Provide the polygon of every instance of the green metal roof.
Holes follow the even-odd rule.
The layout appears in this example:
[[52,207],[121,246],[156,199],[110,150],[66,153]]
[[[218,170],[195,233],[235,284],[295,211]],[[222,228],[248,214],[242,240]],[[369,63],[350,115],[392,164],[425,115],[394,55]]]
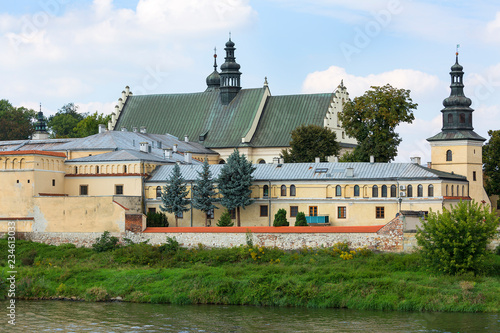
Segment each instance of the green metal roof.
[[190,140],[196,141],[199,136],[206,133],[204,145],[212,148],[235,147],[241,143],[241,138],[247,134],[256,115],[265,90],[263,87],[256,89],[242,89],[229,105],[222,105],[220,101],[220,91],[216,90],[197,93],[131,96],[127,98],[126,103],[114,129],[119,131],[122,126],[130,129],[134,127],[146,126],[149,133],[168,133],[181,138],[188,134]]
[[444,130],[439,133],[427,139],[427,141],[437,141],[460,140],[464,140],[483,141],[487,141],[485,139],[473,131],[471,130]]
[[252,147],[288,147],[291,140],[290,132],[294,129],[303,124],[308,125],[312,124],[324,126],[324,119],[333,96],[332,92],[323,94],[310,94],[277,96],[270,96],[267,101],[257,128],[251,143]]

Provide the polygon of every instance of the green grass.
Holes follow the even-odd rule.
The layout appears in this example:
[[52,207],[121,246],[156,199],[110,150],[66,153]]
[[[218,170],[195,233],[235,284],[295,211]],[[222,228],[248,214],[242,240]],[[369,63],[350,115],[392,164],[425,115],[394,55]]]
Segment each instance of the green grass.
[[[53,246],[21,240],[16,240],[17,288],[16,297],[30,299],[57,297],[75,297],[89,301],[104,301],[120,295],[125,301],[139,302],[185,304],[230,304],[308,307],[323,308],[328,307],[375,310],[424,311],[500,312],[500,256],[491,254],[488,258],[488,270],[477,276],[471,275],[452,276],[434,272],[421,265],[423,261],[419,253],[407,254],[374,254],[365,250],[355,252],[351,259],[344,260],[340,256],[348,254],[341,245],[334,248],[304,249],[297,251],[284,251],[274,248],[264,248],[244,246],[226,249],[207,249],[201,246],[194,249],[181,248],[174,251],[167,251],[162,247],[143,244],[136,244],[101,253],[85,248],[77,248],[72,245]],[[7,256],[0,256],[1,277],[0,292],[6,296]],[[7,241],[3,238],[0,242],[0,253],[7,253]]]

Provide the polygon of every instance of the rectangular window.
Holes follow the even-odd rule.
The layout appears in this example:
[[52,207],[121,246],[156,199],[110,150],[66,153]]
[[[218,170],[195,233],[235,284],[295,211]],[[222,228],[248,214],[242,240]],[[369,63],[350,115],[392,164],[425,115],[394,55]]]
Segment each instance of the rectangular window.
[[80,195],[88,195],[88,185],[80,185]]
[[376,218],[380,219],[385,218],[385,207],[376,207]]
[[341,219],[345,219],[346,217],[346,207],[344,206],[340,207],[338,207],[338,218]]
[[156,213],[156,208],[148,208],[148,213],[154,213],[152,214]]
[[318,216],[318,207],[316,206],[310,206],[309,209],[309,216]]
[[55,179],[52,179],[52,186],[55,186]]
[[473,181],[476,181],[476,171],[473,171]]
[[268,205],[261,205],[260,208],[260,216],[263,217],[267,217],[268,215]]
[[[290,206],[290,217],[296,217],[298,213],[298,206]],[[500,200],[499,201],[500,203]]]
[[236,209],[231,209],[233,210],[229,210],[230,216],[231,214],[231,219],[236,219]]
[[115,194],[118,195],[123,195],[123,185],[115,185]]
[[207,219],[214,219],[214,209],[212,209],[208,211],[207,214]]

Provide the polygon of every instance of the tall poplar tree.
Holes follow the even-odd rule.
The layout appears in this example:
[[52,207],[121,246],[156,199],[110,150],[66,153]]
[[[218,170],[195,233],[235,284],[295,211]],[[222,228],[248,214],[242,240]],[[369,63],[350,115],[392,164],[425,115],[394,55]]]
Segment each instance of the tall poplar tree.
[[161,194],[161,198],[163,205],[160,205],[160,209],[169,213],[174,213],[175,219],[175,226],[178,227],[178,219],[179,215],[183,212],[188,211],[189,200],[187,199],[188,191],[186,187],[185,181],[181,174],[179,165],[176,164],[170,177],[168,180],[168,185],[164,186]]
[[238,149],[236,149],[229,157],[226,164],[222,168],[218,180],[219,193],[223,196],[220,200],[221,204],[229,210],[235,209],[237,217],[237,226],[241,226],[240,215],[240,208],[244,208],[252,203],[250,186],[252,185],[253,176],[252,175],[255,169],[252,165],[246,158],[244,154],[240,155]]
[[202,210],[205,214],[205,227],[209,226],[208,225],[208,212],[212,210],[218,208],[213,204],[217,201],[214,183],[207,159],[204,160],[202,171],[198,172],[198,176],[192,190],[192,198],[193,206],[197,209]]

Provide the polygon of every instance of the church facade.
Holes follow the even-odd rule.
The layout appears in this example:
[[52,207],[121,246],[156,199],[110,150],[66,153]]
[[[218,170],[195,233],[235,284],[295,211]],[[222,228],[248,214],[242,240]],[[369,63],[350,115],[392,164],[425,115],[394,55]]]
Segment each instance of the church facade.
[[288,148],[291,137],[290,132],[299,126],[313,124],[328,128],[335,132],[341,147],[341,153],[351,150],[356,146],[356,140],[347,136],[338,119],[338,114],[342,112],[344,103],[350,98],[343,81],[333,93],[272,96],[266,79],[262,88],[242,89],[240,66],[236,61],[234,43],[230,39],[225,46],[226,56],[220,74],[217,70],[216,55],[214,55],[214,71],[206,78],[207,88],[204,92],[193,93],[148,95],[134,96],[128,87],[123,91],[108,126],[108,130],[118,130],[144,126],[152,133],[168,133],[181,138],[187,136],[190,140],[198,142],[220,154],[219,162],[223,163],[236,147],[254,163],[270,163],[275,159],[280,157],[282,149]]

